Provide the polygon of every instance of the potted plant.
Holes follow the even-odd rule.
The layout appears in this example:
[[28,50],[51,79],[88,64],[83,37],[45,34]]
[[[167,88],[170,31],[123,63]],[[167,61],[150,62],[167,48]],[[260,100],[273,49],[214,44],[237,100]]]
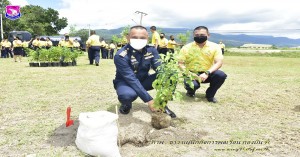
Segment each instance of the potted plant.
[[48,65],[47,61],[49,61],[49,56],[48,58],[49,54],[49,51],[46,49],[39,49],[38,52],[39,52],[39,56],[40,66],[43,67],[47,67]]
[[48,49],[50,54],[48,55],[52,56],[49,58],[51,58],[52,66],[58,66],[60,65],[59,62],[61,55],[62,50],[61,47],[50,47],[52,48]]
[[30,68],[31,67],[37,67],[39,66],[38,59],[39,61],[39,57],[38,52],[28,48],[26,48],[24,49],[28,52],[26,53],[30,56],[28,58]]

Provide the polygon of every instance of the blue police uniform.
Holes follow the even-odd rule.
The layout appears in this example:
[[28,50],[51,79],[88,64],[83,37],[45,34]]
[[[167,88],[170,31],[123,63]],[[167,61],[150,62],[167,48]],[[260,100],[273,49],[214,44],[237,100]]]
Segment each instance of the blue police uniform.
[[128,44],[127,44],[116,53],[114,57],[114,61],[116,68],[116,76],[113,82],[114,84],[114,88],[116,89],[119,101],[121,102],[122,106],[128,109],[132,108],[132,102],[139,96],[145,103],[153,99],[148,93],[147,90],[153,90],[152,83],[156,78],[156,73],[149,75],[150,68],[155,69],[162,63],[158,62],[159,56],[157,50],[151,46],[147,46],[142,49],[142,53],[134,49]]
[[[156,70],[162,63],[157,60],[160,58],[157,49],[152,46],[147,46],[142,49],[141,52],[136,50],[129,45],[131,44],[128,44],[119,50],[118,50],[114,57],[114,61],[116,68],[116,76],[113,81],[114,87],[117,91],[118,99],[121,103],[120,112],[123,114],[128,114],[132,106],[132,102],[138,98],[136,97],[140,97],[144,102],[148,102],[153,99],[147,91],[153,89],[152,84],[156,78],[157,73],[149,74],[149,70],[152,69]],[[175,113],[173,112],[166,106],[165,109],[165,113],[174,118],[176,117]]]

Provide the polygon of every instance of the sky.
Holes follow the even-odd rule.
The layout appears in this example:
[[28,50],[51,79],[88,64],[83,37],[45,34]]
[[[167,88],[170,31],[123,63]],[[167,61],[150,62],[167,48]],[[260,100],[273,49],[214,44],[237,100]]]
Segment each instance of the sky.
[[[76,25],[76,29],[80,29],[84,28],[91,29],[112,29],[130,25],[131,26],[142,23],[145,26],[155,26],[159,28],[169,27],[174,28],[188,28],[192,29],[200,25],[207,26],[212,33],[231,34],[267,35],[295,38],[300,38],[300,10],[296,0],[287,0],[283,1],[275,0],[228,0],[224,1],[220,0],[134,0],[47,0],[9,0],[14,5],[18,5],[22,6],[30,4],[34,5],[38,5],[46,9],[51,8],[59,12],[60,17],[67,17],[69,25]],[[141,18],[141,14],[135,12],[137,11],[148,14]],[[69,31],[69,26],[60,32],[65,33]]]

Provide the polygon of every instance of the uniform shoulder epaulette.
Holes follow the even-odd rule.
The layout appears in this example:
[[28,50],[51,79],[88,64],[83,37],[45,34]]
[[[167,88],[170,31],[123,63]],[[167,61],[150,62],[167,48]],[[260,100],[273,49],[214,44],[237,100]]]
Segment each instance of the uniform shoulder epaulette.
[[121,56],[124,57],[127,55],[127,50],[122,51],[119,55]]

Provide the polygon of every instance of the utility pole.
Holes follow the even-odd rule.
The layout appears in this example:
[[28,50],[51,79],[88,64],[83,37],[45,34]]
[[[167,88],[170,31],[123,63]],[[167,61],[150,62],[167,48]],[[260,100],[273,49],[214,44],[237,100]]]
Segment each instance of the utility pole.
[[1,18],[0,20],[1,24],[1,29],[0,27],[1,35],[1,40],[3,40],[3,0],[1,2],[1,8],[0,9],[1,13],[0,17],[1,15],[0,19]]
[[141,14],[140,23],[141,26],[142,24],[142,20],[143,16],[145,16],[149,14],[139,11],[137,11],[134,13]]

